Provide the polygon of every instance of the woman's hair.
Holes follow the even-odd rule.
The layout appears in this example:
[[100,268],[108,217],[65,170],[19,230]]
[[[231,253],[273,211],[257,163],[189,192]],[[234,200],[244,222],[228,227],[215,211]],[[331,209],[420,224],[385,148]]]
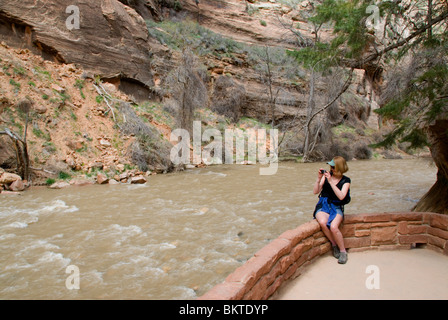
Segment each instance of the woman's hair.
[[340,156],[337,156],[333,158],[335,165],[335,169],[343,174],[349,170],[348,166],[345,159],[344,158]]

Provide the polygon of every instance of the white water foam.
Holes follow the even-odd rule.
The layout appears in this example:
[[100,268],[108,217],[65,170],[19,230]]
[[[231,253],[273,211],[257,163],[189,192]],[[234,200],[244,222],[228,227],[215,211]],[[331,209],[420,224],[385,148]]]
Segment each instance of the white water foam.
[[62,268],[66,267],[70,264],[71,260],[70,258],[66,258],[60,253],[56,253],[52,251],[46,251],[39,259],[37,262],[39,264],[48,264],[52,266],[52,268],[55,264]]
[[222,173],[218,172],[209,171],[206,173],[202,175],[213,175],[219,177],[227,177],[227,174]]
[[28,224],[24,222],[20,222],[16,221],[17,222],[14,222],[10,224],[5,226],[5,228],[14,228],[23,229],[29,226],[28,225]]
[[77,206],[69,206],[62,200],[55,200],[42,207],[33,210],[20,208],[6,208],[0,212],[2,218],[13,220],[17,220],[10,223],[6,223],[9,221],[4,221],[4,225],[0,229],[23,229],[27,228],[30,224],[37,223],[40,216],[52,213],[68,213],[75,212],[79,210]]
[[75,212],[79,210],[79,208],[75,206],[69,206],[62,200],[58,199],[53,201],[48,205],[47,205],[42,208],[35,211],[38,213],[55,212],[59,211],[63,213],[68,213]]

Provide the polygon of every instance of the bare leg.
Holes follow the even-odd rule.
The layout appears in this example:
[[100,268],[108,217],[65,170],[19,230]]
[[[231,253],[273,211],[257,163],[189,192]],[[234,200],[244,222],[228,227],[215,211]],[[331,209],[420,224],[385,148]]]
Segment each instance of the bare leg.
[[337,244],[333,236],[333,234],[327,226],[328,218],[329,220],[329,214],[322,211],[321,211],[316,214],[316,219],[321,227],[321,229],[326,236],[328,238],[332,245],[333,246]]
[[338,246],[340,251],[342,252],[346,252],[343,236],[339,228],[340,225],[343,220],[343,216],[339,215],[338,213],[332,222],[331,221],[330,231],[334,240]]

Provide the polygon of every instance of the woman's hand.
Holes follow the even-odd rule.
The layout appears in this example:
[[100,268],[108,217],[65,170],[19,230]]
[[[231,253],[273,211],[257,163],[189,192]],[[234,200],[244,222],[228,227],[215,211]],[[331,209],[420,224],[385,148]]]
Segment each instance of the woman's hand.
[[321,167],[318,171],[318,176],[319,182],[320,180],[324,174],[323,175],[322,171],[326,171],[322,168]]

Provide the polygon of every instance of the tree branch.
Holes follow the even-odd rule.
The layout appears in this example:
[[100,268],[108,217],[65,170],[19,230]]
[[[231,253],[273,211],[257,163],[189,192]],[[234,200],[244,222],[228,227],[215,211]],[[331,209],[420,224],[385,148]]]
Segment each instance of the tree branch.
[[308,126],[314,118],[316,116],[331,106],[349,87],[351,83],[353,78],[354,69],[353,67],[350,71],[349,77],[346,81],[343,87],[339,92],[332,100],[317,111],[310,116],[306,124]]
[[424,33],[431,28],[436,24],[448,18],[448,11],[446,11],[436,18],[432,19],[431,22],[426,25],[418,30],[414,32],[406,38],[383,49],[370,55],[364,59],[353,61],[345,61],[347,65],[351,68],[361,68],[366,64],[372,61],[388,52],[400,47],[411,41],[411,40]]
[[[93,84],[95,88],[99,95],[101,95],[104,99],[104,100],[109,108],[112,114],[114,122],[116,122],[115,114],[113,110],[113,109],[108,100],[109,100],[110,96],[101,84],[102,83],[98,83],[99,87],[95,84]],[[101,87],[102,91],[100,89]]]
[[4,131],[0,131],[0,134],[5,134],[7,135],[14,140],[19,141],[24,144],[26,144],[26,142],[16,134],[9,129],[10,128],[5,128]]

